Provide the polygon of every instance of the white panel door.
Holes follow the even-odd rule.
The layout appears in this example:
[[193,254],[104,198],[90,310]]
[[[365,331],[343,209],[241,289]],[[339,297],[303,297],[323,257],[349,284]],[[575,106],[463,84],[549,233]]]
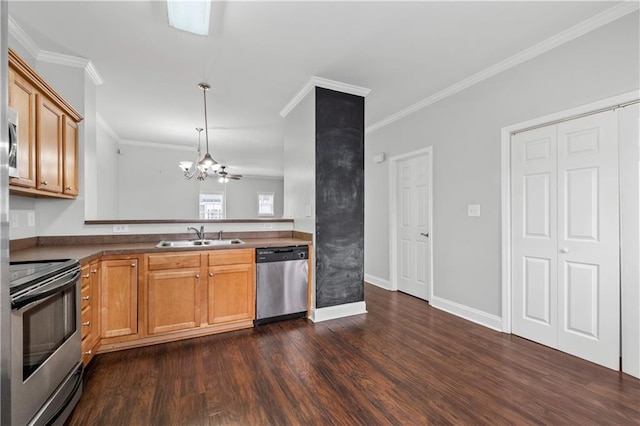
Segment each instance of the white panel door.
[[429,187],[428,154],[425,154],[399,161],[397,165],[397,221],[398,239],[397,243],[398,253],[397,276],[398,290],[405,292],[421,299],[428,300],[429,296],[431,275],[429,233]]
[[511,178],[512,191],[512,333],[617,370],[619,366],[620,289],[619,268],[619,219],[617,121],[615,113],[606,112],[518,134],[512,138]]
[[545,345],[553,347],[557,346],[557,188],[556,127],[545,127],[515,135],[512,140],[512,224],[513,234],[512,271],[512,327],[513,333]]
[[558,237],[559,269],[558,306],[559,310],[558,349],[614,369],[619,370],[620,284],[618,161],[617,120],[615,112],[606,112],[562,123],[557,126],[558,148],[558,196],[559,204]]

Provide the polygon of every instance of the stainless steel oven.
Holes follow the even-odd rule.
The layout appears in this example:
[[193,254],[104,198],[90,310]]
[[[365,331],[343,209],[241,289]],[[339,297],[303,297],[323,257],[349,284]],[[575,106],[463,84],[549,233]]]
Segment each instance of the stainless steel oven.
[[30,425],[63,424],[80,397],[82,390],[80,287],[80,267],[76,260],[33,261],[10,263],[11,281],[10,291],[11,299],[11,335],[12,341],[11,374],[11,420],[14,425]]

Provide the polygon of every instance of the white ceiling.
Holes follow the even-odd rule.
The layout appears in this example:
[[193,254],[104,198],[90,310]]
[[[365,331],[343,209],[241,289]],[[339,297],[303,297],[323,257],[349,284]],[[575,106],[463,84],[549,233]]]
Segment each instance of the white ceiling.
[[202,93],[196,83],[207,82],[212,86],[208,99],[211,152],[218,161],[229,165],[232,172],[254,175],[282,175],[282,144],[284,119],[278,114],[312,75],[372,89],[365,103],[365,125],[370,126],[415,103],[536,44],[615,5],[611,2],[479,2],[365,2],[266,2],[213,2],[209,37],[203,37],[173,29],[167,23],[166,3],[159,1],[86,1],[60,2],[10,1],[9,14],[41,49],[85,58],[91,60],[105,82],[98,89],[97,111],[121,139],[174,145],[193,146],[197,143],[196,127],[203,127]]

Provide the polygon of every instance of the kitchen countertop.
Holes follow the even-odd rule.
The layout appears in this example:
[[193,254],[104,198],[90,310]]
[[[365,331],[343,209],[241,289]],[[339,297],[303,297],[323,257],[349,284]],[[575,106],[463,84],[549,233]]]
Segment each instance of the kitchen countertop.
[[160,253],[215,250],[289,246],[302,245],[310,245],[311,241],[295,238],[260,238],[258,239],[241,239],[246,243],[239,245],[217,246],[202,246],[181,248],[171,247],[158,248],[154,246],[160,241],[149,243],[122,243],[112,244],[45,246],[40,246],[10,251],[10,261],[48,260],[53,259],[78,259],[82,264],[103,256],[154,253]]

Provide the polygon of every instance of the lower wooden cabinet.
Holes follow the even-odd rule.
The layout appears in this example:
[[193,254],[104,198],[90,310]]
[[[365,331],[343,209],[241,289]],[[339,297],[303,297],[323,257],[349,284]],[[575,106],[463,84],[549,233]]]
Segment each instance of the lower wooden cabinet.
[[158,271],[149,273],[147,277],[147,331],[150,335],[182,330],[192,329],[200,325],[200,269],[187,269],[183,270]]
[[89,363],[95,354],[100,341],[100,331],[99,327],[100,309],[99,299],[100,287],[100,261],[94,261],[90,263],[82,265],[81,310],[82,354],[83,362],[85,366]]
[[228,249],[230,250],[191,251],[143,254],[124,258],[113,256],[102,258],[101,267],[99,332],[100,342],[99,352],[104,352],[165,342],[252,327],[255,316],[255,249]]
[[241,320],[253,320],[255,316],[255,272],[253,264],[238,264],[240,265],[217,266],[209,268],[207,284],[207,302],[208,324],[216,324]]
[[102,266],[100,300],[100,338],[107,338],[136,335],[138,331],[138,259],[134,257],[128,257],[123,259],[108,259],[102,261]]

